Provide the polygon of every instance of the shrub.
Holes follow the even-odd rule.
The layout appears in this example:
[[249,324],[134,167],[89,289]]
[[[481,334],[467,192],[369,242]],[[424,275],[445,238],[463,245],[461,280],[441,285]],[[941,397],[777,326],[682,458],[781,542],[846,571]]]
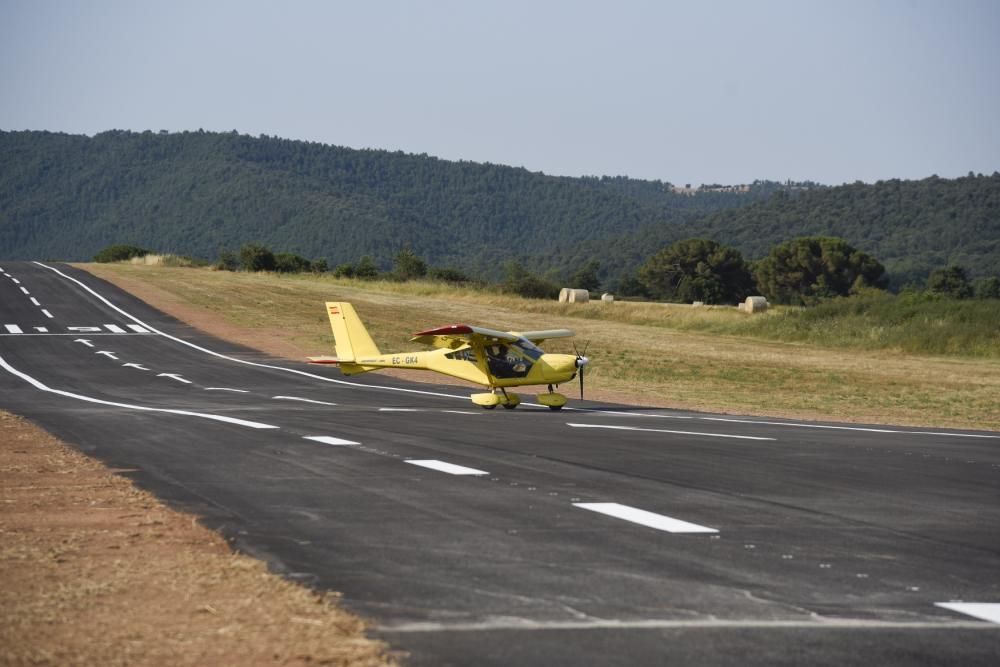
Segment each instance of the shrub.
[[280,273],[299,273],[311,270],[311,262],[308,260],[294,253],[277,253],[274,257],[274,270]]
[[151,251],[132,245],[122,244],[116,244],[107,247],[99,251],[94,257],[94,261],[100,263],[105,263],[123,261],[127,261],[134,257],[141,257],[150,253]]
[[553,283],[528,272],[525,268],[516,261],[512,261],[505,266],[506,277],[502,287],[504,292],[517,294],[524,297],[546,299],[556,298],[559,293],[559,287]]
[[239,253],[242,266],[244,270],[253,272],[264,271],[271,271],[275,269],[275,256],[271,250],[264,246],[258,243],[249,243],[242,246]]

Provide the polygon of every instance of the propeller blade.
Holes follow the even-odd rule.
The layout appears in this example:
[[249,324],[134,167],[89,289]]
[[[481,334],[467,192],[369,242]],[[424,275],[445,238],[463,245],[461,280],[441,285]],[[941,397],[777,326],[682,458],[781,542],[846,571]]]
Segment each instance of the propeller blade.
[[584,400],[584,372],[585,366],[581,366],[579,369],[580,391],[580,400]]

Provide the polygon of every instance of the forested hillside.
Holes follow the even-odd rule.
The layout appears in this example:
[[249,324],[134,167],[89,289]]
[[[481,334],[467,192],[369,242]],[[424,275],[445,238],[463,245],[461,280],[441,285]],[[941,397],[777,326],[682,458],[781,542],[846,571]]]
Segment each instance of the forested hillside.
[[42,132],[0,132],[0,258],[88,259],[106,245],[123,243],[209,259],[249,241],[337,264],[369,255],[386,269],[397,252],[406,246],[435,266],[449,265],[496,279],[505,260],[516,259],[532,270],[566,277],[596,257],[605,286],[613,286],[661,248],[678,239],[702,236],[737,248],[749,259],[759,259],[781,241],[804,235],[838,236],[883,262],[896,286],[910,280],[923,280],[932,269],[956,263],[968,268],[972,277],[997,274],[1000,266],[1000,173],[949,180],[938,178],[798,189],[771,182],[756,182],[749,193],[701,192],[692,196],[673,193],[668,183],[616,177],[560,178],[500,165],[445,161],[423,155],[352,149],[276,138],[205,132],[164,133],[110,131],[91,137]]
[[40,132],[0,132],[0,257],[87,259],[107,244],[122,243],[214,259],[220,250],[252,241],[336,264],[368,255],[387,268],[393,255],[406,245],[433,263],[495,273],[507,257],[525,258],[581,240],[631,232],[653,223],[674,224],[723,208],[747,203],[753,196],[719,193],[694,197],[672,194],[667,184],[621,178],[560,178],[499,165],[444,161],[432,157],[373,150],[358,150],[266,137],[255,138],[234,133],[139,133],[112,131],[90,137]]

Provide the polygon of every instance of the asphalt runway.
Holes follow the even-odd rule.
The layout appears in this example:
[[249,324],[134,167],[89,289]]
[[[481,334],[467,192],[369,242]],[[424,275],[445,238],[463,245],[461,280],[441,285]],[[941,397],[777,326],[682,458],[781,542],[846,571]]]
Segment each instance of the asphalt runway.
[[1000,433],[800,422],[575,402],[560,413],[531,407],[487,412],[471,405],[466,388],[404,383],[375,373],[344,379],[336,369],[277,359],[199,333],[89,274],[57,264],[0,261],[0,407],[27,417],[82,450],[117,468],[177,508],[195,513],[244,551],[266,560],[275,571],[315,588],[343,591],[345,606],[372,620],[377,635],[410,654],[409,665],[685,665],[1000,664]]

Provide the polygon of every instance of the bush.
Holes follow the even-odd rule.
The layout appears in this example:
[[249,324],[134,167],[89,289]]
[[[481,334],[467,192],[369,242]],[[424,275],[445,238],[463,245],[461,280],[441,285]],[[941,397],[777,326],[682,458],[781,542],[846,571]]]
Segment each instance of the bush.
[[311,262],[308,260],[294,253],[277,253],[274,257],[274,270],[280,273],[299,273],[311,270]]
[[132,245],[122,244],[116,244],[107,247],[99,251],[94,257],[94,261],[100,263],[106,263],[124,261],[130,260],[134,257],[141,257],[150,253],[151,251]]
[[372,280],[378,277],[379,271],[373,260],[370,256],[366,255],[365,254],[353,268],[354,273],[354,277],[366,280]]
[[930,272],[927,282],[927,290],[932,293],[957,299],[964,299],[973,297],[973,287],[969,282],[964,268],[954,265]]
[[471,279],[463,272],[454,268],[431,268],[428,272],[428,277],[432,280],[451,283],[462,283],[471,282]]
[[398,279],[404,281],[421,278],[426,276],[428,270],[426,262],[415,254],[410,248],[405,248],[394,256],[394,276]]
[[216,269],[220,270],[235,271],[239,269],[240,265],[240,257],[233,251],[224,249],[219,252],[219,257],[217,262],[215,265]]
[[976,280],[973,285],[976,299],[1000,299],[1000,278],[996,277],[986,277]]
[[516,261],[512,261],[505,266],[506,277],[502,287],[504,292],[517,294],[521,296],[529,298],[550,299],[558,297],[559,287],[553,283],[528,272],[525,268]]
[[271,250],[261,244],[255,243],[250,243],[242,246],[239,253],[242,266],[244,270],[253,272],[264,271],[273,271],[275,268],[275,256]]

